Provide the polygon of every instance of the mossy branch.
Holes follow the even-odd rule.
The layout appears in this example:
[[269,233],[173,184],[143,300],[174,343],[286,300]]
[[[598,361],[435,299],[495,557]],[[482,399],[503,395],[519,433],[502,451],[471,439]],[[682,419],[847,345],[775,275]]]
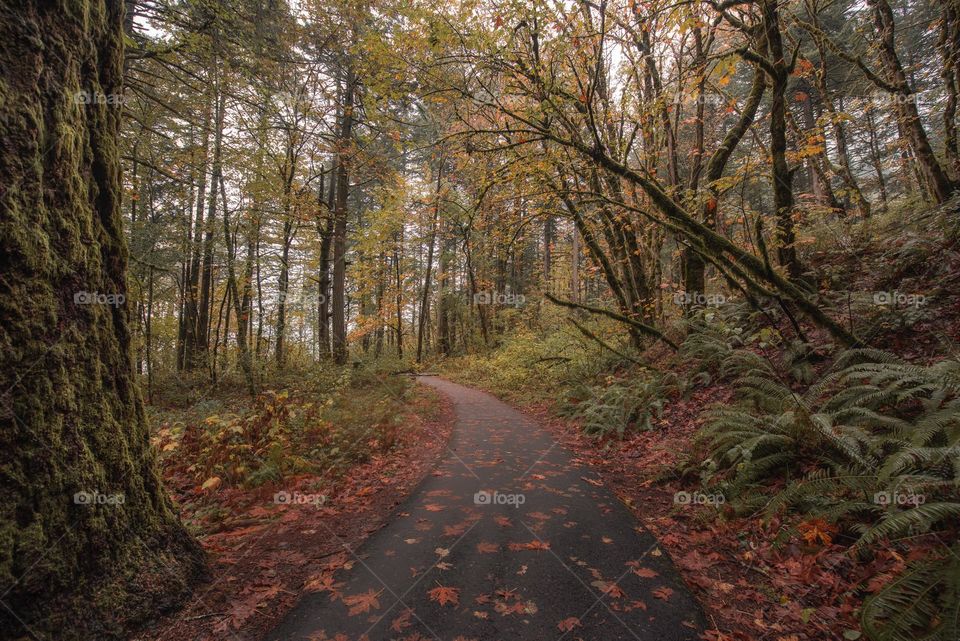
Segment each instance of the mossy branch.
[[651,326],[608,309],[593,306],[559,299],[551,294],[546,292],[545,297],[555,304],[572,309],[582,309],[591,313],[605,316],[619,322],[627,325],[649,336],[655,337],[670,346],[675,352],[679,349],[676,343],[667,338],[661,331]]
[[595,334],[572,318],[566,318],[572,324],[586,337],[596,342],[602,347],[617,355],[638,365],[652,369],[648,364],[641,361],[612,347],[606,342],[597,336]]

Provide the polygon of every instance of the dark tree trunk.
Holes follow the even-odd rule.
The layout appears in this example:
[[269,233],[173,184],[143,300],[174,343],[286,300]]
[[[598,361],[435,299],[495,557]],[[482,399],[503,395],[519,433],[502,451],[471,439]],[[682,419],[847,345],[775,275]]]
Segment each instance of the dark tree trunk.
[[[222,201],[224,205],[223,214],[223,228],[226,250],[227,272],[227,293],[234,304],[234,311],[237,318],[236,340],[239,352],[240,364],[245,376],[250,396],[255,397],[257,393],[257,383],[253,369],[247,338],[247,324],[249,320],[249,282],[245,283],[242,294],[237,284],[235,248],[236,244],[231,229],[230,216],[226,204],[226,193],[224,181],[221,175],[219,182]],[[226,334],[223,342],[226,344]]]
[[199,297],[203,231],[204,231],[204,210],[207,185],[207,166],[209,150],[210,129],[213,93],[209,90],[204,108],[202,156],[198,173],[199,182],[196,197],[196,214],[193,222],[192,239],[189,244],[189,264],[187,270],[187,281],[184,292],[186,299],[184,306],[183,360],[183,370],[194,370],[197,366],[197,352],[200,306]]
[[960,148],[958,142],[956,119],[958,103],[958,74],[960,74],[960,4],[955,0],[944,3],[941,25],[940,46],[943,59],[943,67],[941,72],[946,98],[943,115],[945,152],[956,180],[960,180]]
[[555,221],[553,216],[547,216],[544,222],[543,237],[544,248],[543,259],[543,287],[544,291],[551,291],[551,286],[553,262],[553,258],[552,254],[555,230]]
[[338,134],[338,155],[336,197],[334,213],[333,248],[332,317],[332,349],[335,362],[339,364],[345,363],[347,358],[347,328],[345,316],[345,306],[347,209],[349,182],[349,169],[348,154],[352,139],[354,93],[356,79],[352,68],[347,70],[343,93],[343,103],[340,126]]
[[416,362],[420,363],[422,358],[425,327],[429,312],[429,298],[431,286],[432,270],[439,217],[441,189],[443,170],[443,157],[442,150],[438,163],[434,202],[432,209],[430,236],[423,289],[421,301],[417,340]]
[[0,211],[0,346],[0,387],[0,474],[3,489],[0,504],[0,585],[9,586],[0,609],[2,636],[83,639],[123,636],[123,627],[171,607],[181,600],[202,566],[202,555],[178,520],[156,470],[145,414],[134,373],[129,305],[124,303],[128,254],[122,230],[118,137],[121,111],[116,102],[99,102],[121,93],[124,3],[89,0],[78,6],[23,0],[0,7],[0,74],[3,98],[0,102],[0,185],[4,186]]
[[395,283],[395,303],[396,323],[395,330],[397,354],[398,358],[403,359],[403,292],[402,287],[403,283],[401,265],[401,258],[403,251],[403,230],[398,231],[393,254],[393,260]]
[[[320,345],[320,356],[325,358],[331,356],[329,299],[330,293],[330,257],[333,234],[336,179],[336,164],[335,160],[329,172],[330,178],[329,192],[325,207],[327,216],[318,218],[317,225],[321,240],[319,261],[318,296],[318,341]],[[323,176],[321,176],[321,185],[318,197],[318,206],[324,208],[323,199],[324,195]]]
[[950,179],[939,163],[934,154],[922,122],[906,76],[895,49],[894,24],[894,15],[887,0],[867,0],[868,5],[874,9],[874,23],[879,35],[878,48],[880,60],[886,74],[888,83],[897,89],[895,95],[895,110],[902,125],[904,133],[920,171],[926,190],[936,203],[942,203],[950,196],[956,186]]
[[[721,144],[714,152],[708,161],[704,178],[707,195],[702,207],[702,222],[711,229],[716,229],[718,204],[720,193],[715,184],[723,175],[727,163],[754,120],[765,90],[764,71],[756,69],[751,89],[737,123],[728,131]],[[684,288],[687,293],[703,293],[705,288],[705,272],[706,262],[703,256],[692,247],[687,249],[685,255]]]
[[213,296],[212,286],[213,270],[213,243],[216,221],[217,190],[222,170],[222,141],[225,105],[225,95],[221,90],[218,79],[215,85],[214,95],[216,100],[214,126],[214,146],[208,204],[203,241],[203,266],[201,279],[199,311],[195,333],[194,358],[195,365],[202,366],[208,365],[209,338],[212,314]]
[[765,42],[771,68],[772,92],[770,118],[770,145],[776,226],[776,239],[778,262],[786,271],[791,280],[798,281],[804,272],[795,247],[794,198],[792,183],[793,176],[786,159],[787,144],[786,139],[786,93],[789,76],[789,65],[785,58],[780,27],[777,0],[764,0],[762,7]]
[[453,351],[456,338],[456,329],[454,315],[453,293],[451,289],[453,278],[453,269],[452,265],[456,246],[455,240],[449,228],[448,221],[441,219],[440,242],[439,283],[440,287],[438,308],[437,335],[439,350],[445,355],[450,355]]
[[878,139],[877,130],[873,113],[875,108],[871,103],[866,110],[866,116],[871,162],[877,177],[881,200],[882,209],[886,209],[888,200],[886,182],[882,167],[882,157]]

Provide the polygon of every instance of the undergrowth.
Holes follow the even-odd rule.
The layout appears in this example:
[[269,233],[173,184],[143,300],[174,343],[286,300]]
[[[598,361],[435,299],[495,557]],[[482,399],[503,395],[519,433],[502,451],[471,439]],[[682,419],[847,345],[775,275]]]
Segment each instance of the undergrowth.
[[[696,325],[684,345],[683,355],[696,358],[704,370],[730,382],[736,390],[736,403],[707,410],[707,423],[697,439],[707,450],[697,468],[705,485],[724,495],[738,513],[771,516],[787,513],[799,515],[805,522],[825,522],[849,544],[851,554],[868,559],[882,546],[912,560],[904,570],[865,600],[861,613],[861,625],[870,638],[885,641],[924,639],[952,641],[960,637],[960,466],[960,360],[943,360],[927,366],[911,364],[892,354],[874,349],[845,350],[835,354],[832,363],[818,374],[812,364],[824,346],[771,344],[769,336],[744,337],[745,332],[714,317],[710,323]],[[775,346],[776,359],[768,354]]]
[[394,374],[400,369],[399,363],[381,360],[373,363],[359,363],[355,366],[336,367],[326,364],[305,368],[276,381],[272,389],[264,390],[253,400],[226,392],[211,400],[200,401],[186,408],[153,408],[152,423],[157,426],[153,439],[166,475],[188,479],[207,490],[223,486],[250,488],[281,481],[291,475],[306,474],[334,478],[374,455],[390,451],[397,444],[404,414],[403,409],[411,394],[412,379]]

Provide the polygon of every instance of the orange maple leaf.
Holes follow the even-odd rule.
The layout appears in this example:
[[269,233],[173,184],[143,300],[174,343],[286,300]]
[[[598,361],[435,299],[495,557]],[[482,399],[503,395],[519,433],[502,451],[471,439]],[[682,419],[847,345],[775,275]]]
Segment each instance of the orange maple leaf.
[[337,583],[333,575],[329,573],[319,573],[321,574],[311,576],[304,584],[304,589],[316,592],[329,591],[335,593],[342,583]]
[[482,542],[477,544],[476,548],[479,553],[496,553],[499,549],[499,545],[495,543]]
[[562,631],[567,632],[571,631],[575,627],[580,627],[580,622],[579,618],[575,617],[570,617],[563,620],[557,624],[558,629]]
[[670,588],[665,586],[657,589],[652,592],[653,596],[658,599],[664,600],[668,600],[672,595],[674,591]]
[[603,580],[597,580],[590,583],[599,589],[603,594],[611,597],[612,598],[620,598],[624,596],[623,592],[617,584],[608,582]]
[[378,609],[380,608],[378,597],[382,590],[375,593],[372,589],[367,592],[361,594],[344,596],[342,600],[349,608],[348,615],[353,616],[370,611],[371,608]]
[[537,540],[527,543],[510,543],[509,547],[512,551],[527,550],[550,550],[550,543]]
[[390,627],[394,632],[401,633],[406,628],[412,625],[411,618],[414,611],[407,609],[403,614],[393,620]]
[[436,601],[442,606],[447,604],[458,605],[459,603],[459,589],[440,585],[438,587],[431,589],[428,593],[430,599]]
[[815,545],[818,541],[824,545],[830,545],[832,541],[832,535],[837,529],[822,519],[814,519],[808,522],[801,523],[798,527],[804,540],[811,545]]

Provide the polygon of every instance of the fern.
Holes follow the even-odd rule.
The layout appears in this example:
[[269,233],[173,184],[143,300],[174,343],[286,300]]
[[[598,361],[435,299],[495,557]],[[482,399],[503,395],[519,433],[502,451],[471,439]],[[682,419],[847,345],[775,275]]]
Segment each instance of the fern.
[[[960,361],[945,361],[929,366],[913,365],[883,351],[862,349],[843,352],[828,371],[799,392],[795,383],[787,384],[767,360],[748,350],[731,347],[720,357],[717,341],[687,340],[702,353],[711,344],[716,351],[708,352],[722,375],[736,375],[737,401],[734,405],[711,410],[700,438],[706,442],[710,457],[701,464],[707,478],[714,478],[738,512],[763,506],[768,516],[790,508],[843,525],[858,537],[852,548],[862,551],[885,540],[892,544],[937,532],[951,532],[960,519]],[[863,628],[875,640],[933,639],[956,641],[960,611],[960,548],[954,543],[949,559],[918,561],[864,605]],[[787,477],[788,485],[771,499],[764,499],[768,482]],[[796,368],[795,358],[788,353],[784,366]]]
[[960,545],[954,544],[943,557],[910,562],[905,571],[892,582],[866,600],[861,611],[861,624],[865,633],[876,641],[956,641],[960,636]]

